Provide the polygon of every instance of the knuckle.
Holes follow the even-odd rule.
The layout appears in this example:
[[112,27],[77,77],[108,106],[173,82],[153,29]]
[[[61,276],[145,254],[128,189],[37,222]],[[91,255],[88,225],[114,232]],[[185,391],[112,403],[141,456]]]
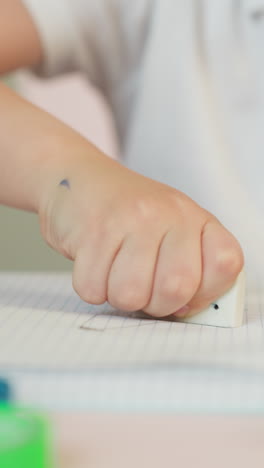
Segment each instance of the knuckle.
[[159,210],[157,208],[157,204],[155,203],[151,199],[143,198],[139,198],[141,199],[134,200],[134,202],[132,208],[133,218],[135,222],[139,224],[144,223],[155,223],[158,219],[159,214]]
[[87,243],[87,230],[89,233],[89,241],[94,249],[100,250],[102,245],[106,245],[111,238],[112,240],[113,235],[114,227],[111,223],[111,219],[106,216],[104,222],[100,219],[92,220],[91,225],[89,229],[83,231],[83,237],[82,242]]
[[232,248],[227,248],[219,250],[216,255],[215,260],[215,268],[218,273],[226,275],[231,278],[236,277],[243,267],[244,263],[243,253],[240,247],[230,247]]
[[170,207],[180,218],[181,219],[185,220],[186,218],[186,211],[190,210],[191,208],[192,212],[192,216],[195,216],[197,212],[202,213],[202,210],[196,203],[183,193],[178,191],[179,190],[172,189],[168,194],[168,202]]
[[73,287],[76,292],[82,300],[86,302],[91,304],[98,305],[105,303],[106,299],[106,295],[100,291],[98,287],[93,286],[92,284],[86,283],[87,284],[79,282],[81,281],[76,281],[73,277]]
[[109,295],[108,299],[111,305],[117,308],[125,311],[130,312],[142,309],[146,305],[147,299],[146,301],[145,295],[136,288],[131,287],[128,285],[118,289],[116,293],[115,292]]
[[163,279],[160,285],[160,295],[168,301],[176,301],[182,303],[188,302],[193,295],[197,286],[197,282],[189,276],[184,276],[178,277],[172,276],[168,276]]
[[170,206],[171,208],[180,212],[184,211],[185,208],[186,210],[186,198],[184,194],[173,189],[168,192],[168,203],[170,203]]

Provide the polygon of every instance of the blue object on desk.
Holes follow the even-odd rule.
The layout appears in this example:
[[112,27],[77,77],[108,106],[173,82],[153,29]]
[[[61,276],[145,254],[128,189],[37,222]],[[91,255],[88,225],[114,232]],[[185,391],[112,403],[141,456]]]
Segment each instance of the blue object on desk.
[[9,383],[4,379],[0,377],[0,403],[2,403],[9,402],[11,398],[11,389]]

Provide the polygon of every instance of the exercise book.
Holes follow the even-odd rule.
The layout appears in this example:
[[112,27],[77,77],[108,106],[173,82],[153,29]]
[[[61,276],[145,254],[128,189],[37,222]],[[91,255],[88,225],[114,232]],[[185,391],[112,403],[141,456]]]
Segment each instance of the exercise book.
[[[177,322],[169,319],[156,320],[140,312],[128,313],[114,309],[107,303],[102,306],[93,306],[82,301],[72,289],[71,274],[53,274],[1,273],[0,278],[0,373],[12,377],[20,386],[18,392],[22,400],[46,403],[56,407],[56,392],[60,387],[60,395],[57,399],[58,406],[64,402],[66,406],[74,400],[73,395],[79,395],[75,405],[92,408],[108,408],[110,400],[116,407],[149,408],[192,408],[218,407],[220,395],[222,399],[222,407],[248,407],[248,401],[254,393],[254,404],[249,405],[251,409],[264,409],[264,291],[262,282],[257,278],[250,282],[255,286],[246,291],[245,314],[244,324],[237,328],[224,328]],[[236,386],[240,389],[239,398],[235,399],[230,397]],[[243,384],[246,393],[243,398]],[[171,398],[165,396],[171,393]]]

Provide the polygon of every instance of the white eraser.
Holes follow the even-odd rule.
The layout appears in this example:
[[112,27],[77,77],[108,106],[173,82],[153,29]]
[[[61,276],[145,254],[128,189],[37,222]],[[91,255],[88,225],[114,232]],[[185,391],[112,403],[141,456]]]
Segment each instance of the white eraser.
[[191,317],[180,319],[179,321],[183,322],[220,327],[238,327],[243,324],[245,295],[245,274],[243,269],[240,274],[239,274],[235,283],[226,293],[212,304],[206,309]]

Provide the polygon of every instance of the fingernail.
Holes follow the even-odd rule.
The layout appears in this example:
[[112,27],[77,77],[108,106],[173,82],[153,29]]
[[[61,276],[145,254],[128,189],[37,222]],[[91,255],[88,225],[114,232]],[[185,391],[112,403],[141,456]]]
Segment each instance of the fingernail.
[[190,306],[186,305],[185,305],[173,314],[174,315],[177,317],[183,317],[189,313],[190,311]]

